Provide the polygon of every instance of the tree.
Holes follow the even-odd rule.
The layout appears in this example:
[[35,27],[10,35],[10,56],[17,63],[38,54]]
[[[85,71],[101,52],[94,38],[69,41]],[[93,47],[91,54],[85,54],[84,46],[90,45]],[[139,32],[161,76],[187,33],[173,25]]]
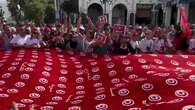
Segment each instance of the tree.
[[46,8],[45,12],[45,16],[44,21],[45,23],[49,23],[50,24],[55,22],[55,10],[53,5],[51,4],[49,4]]
[[46,0],[29,0],[27,4],[25,5],[24,10],[25,19],[31,21],[35,22],[36,24],[40,24],[39,25],[44,23],[45,13],[46,8],[48,4],[48,1]]
[[8,8],[10,12],[12,17],[17,23],[23,20],[23,16],[24,17],[22,13],[23,13],[25,5],[26,4],[28,0],[7,0],[8,2]]

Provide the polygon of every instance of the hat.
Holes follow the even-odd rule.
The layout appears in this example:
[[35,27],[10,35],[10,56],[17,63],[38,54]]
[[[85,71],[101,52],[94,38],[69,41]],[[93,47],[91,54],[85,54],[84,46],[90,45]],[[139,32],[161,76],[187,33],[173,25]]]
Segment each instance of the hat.
[[142,26],[138,26],[138,29],[142,29]]
[[82,25],[81,24],[80,29],[84,31],[85,29],[86,28]]

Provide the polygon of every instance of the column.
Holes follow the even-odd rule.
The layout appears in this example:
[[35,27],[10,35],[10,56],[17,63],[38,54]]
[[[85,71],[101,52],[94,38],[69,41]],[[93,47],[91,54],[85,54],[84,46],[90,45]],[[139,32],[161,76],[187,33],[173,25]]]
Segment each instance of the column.
[[131,20],[130,15],[132,12],[128,11],[127,14],[127,20],[126,25],[129,25],[130,23],[130,18]]
[[112,10],[109,10],[108,14],[109,16],[108,21],[109,19],[109,24],[112,25]]

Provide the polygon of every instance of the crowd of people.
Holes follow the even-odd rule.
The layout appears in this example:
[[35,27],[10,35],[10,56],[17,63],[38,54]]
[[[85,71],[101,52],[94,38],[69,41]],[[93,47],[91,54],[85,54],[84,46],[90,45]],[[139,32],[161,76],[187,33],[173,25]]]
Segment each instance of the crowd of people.
[[[184,29],[179,26],[162,27],[158,26],[150,27],[146,25],[144,26],[136,25],[129,27],[125,32],[125,28],[121,28],[119,27],[123,25],[116,25],[121,24],[120,20],[113,26],[111,26],[107,23],[102,24],[100,23],[93,24],[90,18],[88,17],[88,24],[82,24],[82,18],[79,18],[75,26],[72,25],[69,17],[66,17],[66,20],[64,24],[62,24],[57,21],[55,24],[51,25],[46,24],[42,26],[37,26],[31,22],[21,23],[15,26],[11,26],[5,22],[0,22],[0,49],[5,50],[15,49],[20,48],[58,48],[76,51],[81,51],[89,53],[106,54],[111,54],[124,55],[128,54],[151,53],[159,53],[159,54],[163,53],[167,54],[178,53],[191,53],[195,52],[195,38],[194,33],[190,34],[186,33],[185,29]],[[119,28],[121,29],[115,29]]]

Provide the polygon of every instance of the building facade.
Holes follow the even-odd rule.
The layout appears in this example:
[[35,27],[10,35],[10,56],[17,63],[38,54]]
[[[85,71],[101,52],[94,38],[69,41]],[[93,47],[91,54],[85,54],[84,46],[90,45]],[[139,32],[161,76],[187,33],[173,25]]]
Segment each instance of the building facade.
[[[120,20],[122,24],[132,25],[137,24],[142,24],[163,25],[168,26],[170,25],[179,23],[180,19],[178,11],[178,4],[181,3],[185,6],[186,12],[186,14],[191,24],[195,24],[195,14],[190,14],[195,12],[195,0],[75,0],[78,2],[75,2],[77,7],[74,8],[78,8],[78,12],[87,15],[91,18],[94,23],[97,21],[99,16],[103,15],[107,15],[108,17],[109,24],[113,24]],[[62,2],[67,1],[72,1],[70,0],[55,0],[57,15],[55,15],[59,18],[60,18],[59,11],[60,13],[60,8],[59,6]]]
[[109,23],[112,24],[116,23],[119,20],[122,22],[120,23],[132,25],[135,24],[163,24],[163,17],[165,12],[162,4],[163,3],[158,0],[107,0],[107,3],[100,2],[103,0],[79,0],[79,11],[86,14],[90,17],[91,17],[93,22],[97,21],[98,17],[99,16],[103,15],[103,14],[108,16],[109,20]]

